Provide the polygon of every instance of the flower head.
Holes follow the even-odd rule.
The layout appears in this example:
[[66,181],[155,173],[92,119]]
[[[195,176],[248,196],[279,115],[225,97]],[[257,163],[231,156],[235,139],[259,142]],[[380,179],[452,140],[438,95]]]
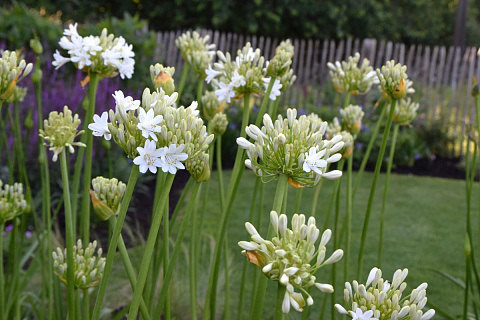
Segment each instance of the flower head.
[[77,23],[64,30],[64,36],[60,39],[59,44],[62,49],[67,50],[68,57],[62,56],[60,52],[56,50],[52,64],[58,69],[66,63],[71,61],[75,64],[77,68],[84,71],[96,73],[105,77],[113,77],[120,74],[121,78],[131,78],[133,74],[135,62],[133,58],[135,55],[133,51],[133,46],[126,43],[125,39],[122,37],[115,38],[113,34],[108,35],[106,29],[103,29],[100,36],[95,36],[91,35],[84,37],[80,36],[77,30]]
[[[323,166],[324,162],[337,162],[341,157],[337,153],[342,147],[344,142],[340,141],[341,136],[337,136],[330,140],[322,140],[328,123],[313,117],[301,116],[297,119],[295,109],[287,109],[287,119],[279,115],[274,124],[271,118],[266,114],[263,119],[264,125],[261,129],[254,125],[249,125],[246,129],[247,135],[255,141],[251,143],[244,138],[237,138],[237,143],[241,148],[246,149],[248,158],[244,163],[265,181],[275,179],[281,174],[287,175],[290,179],[291,183],[295,182],[301,186],[312,186],[318,183],[322,177],[335,179],[342,175],[339,171],[326,172],[326,166]],[[305,164],[307,157],[309,161]]]
[[206,91],[202,97],[201,100],[201,104],[203,108],[203,113],[204,117],[208,120],[210,120],[218,113],[222,112],[225,105],[225,102],[219,100],[215,92],[211,91]]
[[391,320],[399,319],[412,320],[417,319],[428,320],[434,316],[435,312],[432,308],[424,314],[422,310],[425,306],[427,302],[426,293],[427,283],[423,283],[403,298],[402,297],[407,285],[404,281],[408,273],[408,269],[398,270],[394,273],[393,279],[391,282],[383,280],[381,270],[377,268],[372,268],[365,284],[360,284],[356,281],[345,283],[344,296],[345,306],[335,305],[335,307],[339,313],[347,314],[354,319],[366,319]]
[[216,135],[223,135],[225,132],[228,125],[228,122],[226,114],[222,113],[217,113],[213,118],[209,124],[211,128],[211,132]]
[[175,174],[178,169],[186,169],[182,162],[188,159],[188,155],[183,152],[185,145],[179,145],[178,147],[174,144],[170,145],[161,149],[161,167],[163,172],[168,172],[171,174]]
[[[105,264],[105,258],[101,257],[102,253],[102,249],[98,248],[96,256],[95,253],[98,242],[89,243],[87,247],[83,248],[82,240],[79,239],[73,248],[74,254],[74,287],[84,290],[97,285],[100,281],[103,275]],[[67,264],[66,259],[67,253],[67,249],[63,250],[63,251],[59,248],[52,253],[54,264],[54,272],[66,286],[70,285],[67,281]]]
[[354,56],[349,56],[348,61],[336,62],[334,64],[330,62],[327,64],[330,71],[330,76],[336,90],[341,93],[348,92],[357,95],[365,95],[371,88],[372,84],[376,83],[377,79],[368,59],[364,58],[360,66],[359,65],[360,55],[357,51]]
[[[252,224],[248,222],[245,225],[247,231],[251,236],[251,241],[242,241],[238,243],[249,260],[261,268],[264,275],[270,279],[279,282],[286,287],[282,311],[287,314],[292,307],[299,312],[303,311],[303,306],[313,304],[313,299],[305,289],[315,285],[322,292],[330,293],[334,291],[333,286],[316,282],[315,273],[324,266],[338,262],[343,257],[343,251],[339,248],[326,261],[326,246],[331,237],[331,231],[327,230],[323,232],[317,248],[316,243],[320,236],[320,231],[316,226],[315,218],[309,217],[307,225],[303,214],[293,214],[291,228],[287,227],[287,216],[283,214],[279,215],[273,210],[270,214],[270,223],[276,235],[270,240],[263,239]],[[306,302],[303,296],[302,291],[307,297]],[[296,288],[300,292],[295,292]]]
[[419,105],[418,103],[412,101],[410,97],[399,100],[396,104],[393,119],[393,121],[399,125],[408,125],[416,118]]
[[207,76],[206,71],[207,68],[210,64],[215,54],[215,44],[209,44],[210,36],[201,37],[199,33],[194,30],[192,34],[188,30],[175,40],[175,43],[179,49],[181,53],[184,60],[192,66],[194,71],[199,78],[203,79]]
[[381,88],[384,93],[392,98],[397,100],[402,98],[406,95],[407,91],[406,83],[408,76],[406,73],[407,67],[403,66],[399,63],[395,64],[395,60],[389,60],[381,69],[377,69],[376,72],[379,82]]
[[281,77],[287,73],[292,63],[293,52],[290,52],[281,48],[280,49],[277,47],[274,58],[269,62],[267,69],[267,75],[271,77]]
[[15,93],[15,89],[18,82],[30,73],[33,67],[32,63],[26,63],[24,59],[20,60],[15,51],[10,51],[6,50],[1,52],[0,63],[0,101],[4,101],[11,97]]
[[20,183],[14,183],[13,185],[5,184],[0,179],[0,224],[4,224],[8,221],[12,220],[17,216],[27,211],[28,207],[27,203],[24,198],[23,189],[23,185]]
[[54,163],[57,160],[58,156],[66,146],[69,150],[71,154],[75,152],[73,146],[85,147],[85,144],[78,142],[73,142],[76,137],[85,131],[76,131],[81,122],[81,121],[76,113],[73,117],[72,113],[67,106],[64,106],[64,111],[59,113],[55,111],[50,112],[48,119],[44,120],[44,129],[39,129],[39,134],[45,141],[45,145],[49,147],[49,150],[54,151],[53,159]]
[[97,215],[103,220],[108,220],[112,216],[118,214],[120,208],[120,204],[126,189],[126,185],[122,182],[115,178],[109,179],[100,176],[92,179],[92,186],[93,190],[90,190],[90,193],[94,210]]
[[361,107],[357,105],[350,105],[343,109],[340,110],[341,120],[343,130],[350,132],[353,136],[359,133],[361,128],[362,119],[364,115],[364,113]]
[[158,63],[150,66],[150,71],[151,79],[155,87],[158,91],[161,88],[168,95],[172,95],[175,91],[175,86],[173,76],[175,72],[175,68],[171,67],[165,67],[161,64]]

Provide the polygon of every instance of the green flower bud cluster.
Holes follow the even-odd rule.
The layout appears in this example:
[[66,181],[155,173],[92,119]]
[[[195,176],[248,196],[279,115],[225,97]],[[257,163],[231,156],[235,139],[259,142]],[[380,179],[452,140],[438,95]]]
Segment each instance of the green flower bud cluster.
[[408,274],[408,269],[398,270],[394,273],[393,280],[390,282],[383,279],[381,270],[377,268],[373,268],[370,272],[366,284],[360,284],[356,281],[345,283],[344,296],[345,304],[346,308],[338,304],[335,307],[339,313],[353,315],[358,307],[364,312],[371,310],[374,318],[381,320],[395,320],[399,319],[412,320],[427,320],[432,318],[436,312],[432,309],[424,313],[422,310],[427,302],[426,291],[427,287],[427,283],[423,283],[402,299],[403,293],[408,285],[404,281]]
[[23,189],[23,185],[20,183],[14,183],[13,185],[5,184],[0,179],[0,224],[3,224],[13,219],[17,216],[27,211],[28,207],[27,203],[24,198]]
[[[262,79],[265,77],[264,58],[261,54],[260,49],[253,50],[249,41],[242,49],[237,51],[237,57],[232,61],[231,56],[228,52],[224,55],[221,51],[217,51],[217,55],[220,60],[214,64],[214,69],[221,73],[218,77],[212,80],[213,85],[218,88],[221,82],[222,83],[228,86],[232,86],[234,93],[238,97],[247,92],[257,94],[263,94],[265,90]],[[244,84],[237,83],[239,77],[243,78]]]
[[175,90],[175,86],[173,76],[175,72],[175,67],[165,67],[161,64],[158,63],[150,66],[150,73],[152,82],[156,90],[162,89],[168,95],[172,95]]
[[5,100],[6,104],[10,104],[16,101],[19,102],[23,102],[23,101],[27,94],[28,88],[26,87],[15,86],[14,91],[15,92],[11,95]]
[[338,133],[342,136],[342,141],[344,142],[344,146],[343,147],[339,152],[342,156],[344,158],[348,158],[351,154],[353,150],[354,138],[350,132],[348,131],[343,130]]
[[337,117],[334,117],[334,119],[328,125],[326,129],[326,136],[331,139],[332,138],[337,135],[342,131],[342,128],[339,121]]
[[359,67],[360,55],[357,51],[354,56],[349,56],[348,61],[336,62],[334,64],[329,61],[327,65],[330,70],[330,74],[334,87],[337,92],[343,93],[347,92],[356,95],[364,95],[369,92],[373,84],[377,82],[377,78],[373,69],[370,65],[370,61],[365,57]]
[[209,124],[210,126],[211,132],[215,135],[223,135],[225,132],[228,125],[228,123],[227,116],[223,113],[217,113],[213,118]]
[[121,201],[126,189],[126,185],[122,182],[115,178],[109,179],[100,176],[92,179],[92,184],[93,190],[90,190],[91,197],[94,210],[97,215],[103,220],[108,220],[112,216],[118,214],[120,207]]
[[282,49],[278,50],[277,48],[275,55],[269,63],[267,69],[267,75],[275,78],[279,78],[286,74],[289,70],[292,63],[292,57],[290,53]]
[[31,48],[35,53],[37,55],[39,55],[43,53],[43,46],[41,42],[37,36],[33,37],[35,38],[30,39],[29,44]]
[[44,120],[44,129],[39,129],[39,134],[45,141],[44,145],[49,147],[49,150],[55,152],[52,159],[54,163],[58,158],[58,156],[66,146],[69,150],[71,154],[75,152],[73,146],[85,147],[85,144],[78,142],[74,142],[75,138],[84,132],[84,130],[76,131],[81,122],[81,121],[76,113],[73,117],[71,112],[65,105],[63,112],[52,111],[49,115],[49,118]]
[[412,102],[410,97],[399,100],[396,104],[393,119],[393,121],[399,125],[408,125],[416,118],[419,105],[417,102]]
[[[249,261],[260,267],[264,275],[270,279],[279,282],[287,288],[282,306],[283,313],[288,313],[291,307],[301,312],[304,306],[313,304],[313,299],[306,289],[315,285],[321,292],[331,293],[335,290],[332,285],[317,283],[315,273],[324,266],[338,262],[343,256],[343,251],[339,248],[326,261],[326,246],[333,233],[328,229],[322,233],[320,243],[315,247],[320,234],[314,217],[309,217],[307,225],[303,214],[294,214],[291,223],[291,228],[288,228],[287,216],[283,214],[279,215],[273,210],[270,214],[270,222],[276,236],[269,240],[263,239],[252,224],[248,222],[245,225],[247,231],[251,236],[251,241],[241,241],[237,244],[244,250],[242,254],[246,255]],[[306,302],[302,292],[307,297]]]
[[[105,258],[101,258],[102,250],[100,247],[97,251],[97,255],[94,254],[97,246],[97,242],[89,243],[87,247],[83,248],[82,240],[79,239],[73,248],[74,254],[74,287],[80,289],[84,290],[97,285],[100,281],[103,275],[105,264]],[[67,264],[66,260],[67,252],[66,248],[63,252],[59,247],[57,250],[52,253],[54,264],[54,272],[65,285],[68,286],[67,277]]]
[[399,63],[395,64],[395,60],[389,60],[381,69],[377,69],[376,72],[379,82],[381,88],[384,93],[392,98],[397,100],[402,98],[406,95],[407,91],[406,81],[408,77],[406,73],[407,66],[403,66]]
[[17,82],[26,76],[31,72],[33,67],[32,63],[26,63],[24,59],[20,59],[15,51],[9,51],[7,50],[2,52],[2,55],[0,59],[0,100],[6,100],[14,94]]
[[364,113],[361,107],[357,105],[350,105],[345,108],[340,110],[342,128],[347,131],[354,135],[358,134],[360,132],[362,120]]
[[199,33],[194,30],[192,34],[188,31],[184,33],[178,38],[175,41],[176,46],[178,47],[184,60],[192,66],[195,73],[199,78],[204,79],[206,76],[205,71],[211,63],[215,53],[216,44],[209,44],[210,36],[201,37]]
[[294,53],[294,45],[292,44],[290,39],[288,39],[280,42],[280,44],[276,47],[275,52],[276,55],[278,51],[283,50],[287,52],[290,56],[290,59],[293,59]]
[[225,102],[223,101],[219,101],[217,95],[212,91],[206,91],[202,97],[201,96],[201,101],[203,108],[203,114],[206,119],[209,120],[213,119],[214,116],[218,113],[223,111],[223,106],[224,108]]
[[198,182],[203,182],[209,180],[211,172],[210,173],[209,154],[205,152],[201,152],[196,158],[192,160],[188,159],[185,163],[186,168],[194,179]]
[[[336,171],[326,172],[326,164],[337,161],[342,157],[337,152],[344,146],[340,136],[336,136],[331,140],[323,140],[323,136],[327,127],[327,122],[301,115],[298,119],[296,109],[288,109],[285,120],[280,114],[274,124],[268,114],[264,114],[263,121],[264,125],[261,129],[254,125],[249,125],[246,129],[247,135],[254,140],[254,144],[243,138],[237,138],[237,143],[241,148],[246,149],[248,158],[245,162],[246,166],[251,169],[266,182],[276,179],[281,174],[288,175],[291,185],[302,187],[310,187],[316,185],[322,177],[333,179],[340,177],[342,173]],[[306,170],[305,165],[309,165],[311,155],[316,156],[316,170],[311,168]]]

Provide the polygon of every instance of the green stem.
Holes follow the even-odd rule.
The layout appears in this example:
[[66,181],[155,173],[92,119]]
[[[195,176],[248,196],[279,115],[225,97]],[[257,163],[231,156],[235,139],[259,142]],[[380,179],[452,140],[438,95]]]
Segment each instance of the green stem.
[[358,259],[357,272],[357,279],[361,277],[361,275],[363,264],[363,258],[369,222],[373,204],[378,177],[382,166],[385,151],[395,110],[396,100],[392,99],[390,110],[387,121],[383,137],[376,164],[372,185],[370,191],[364,223],[363,225],[361,241]]
[[170,281],[175,267],[176,261],[182,249],[182,243],[185,232],[190,222],[190,216],[197,204],[195,200],[197,198],[197,194],[200,188],[201,183],[195,182],[191,194],[191,201],[189,201],[184,217],[183,217],[179,232],[174,246],[173,252],[170,258],[168,268],[165,274],[164,279],[160,293],[159,299],[153,317],[155,319],[160,319],[166,299],[167,299]]
[[[242,320],[243,312],[243,301],[245,285],[245,281],[247,269],[248,260],[244,259],[240,284],[240,291],[238,301],[237,318]],[[256,201],[259,189],[262,184],[260,177],[256,177],[251,203],[249,216],[248,221],[253,221],[254,213],[256,206]],[[261,226],[258,224],[256,225],[259,227]]]
[[185,63],[182,70],[181,78],[179,86],[177,91],[178,95],[177,101],[180,101],[180,98],[183,92],[185,86],[186,80],[190,65],[187,63]]
[[273,103],[272,109],[270,110],[269,114],[272,118],[273,121],[273,118],[277,115],[279,103],[280,103],[280,98],[278,97]]
[[[326,230],[328,226],[331,214],[333,208],[334,202],[336,198],[337,192],[340,186],[341,179],[335,179],[333,189],[331,194],[329,204],[327,208],[326,215],[322,228],[322,230]],[[342,171],[344,166],[345,160],[343,157],[338,163],[337,168],[337,170]]]
[[[3,318],[5,317],[5,301],[6,299],[5,294],[5,285],[4,270],[3,266],[4,266],[3,245],[3,234],[1,234],[0,235],[0,317]],[[5,223],[1,223],[0,226],[0,233],[2,233],[5,229]]]
[[224,311],[223,318],[226,319],[230,319],[230,287],[229,274],[231,269],[229,268],[228,259],[229,261],[228,254],[228,238],[226,238],[224,242],[224,247],[225,259],[224,263],[225,271],[225,292],[224,307]]
[[[216,299],[218,279],[220,265],[222,246],[225,236],[230,216],[231,210],[238,186],[245,167],[243,159],[244,153],[242,148],[238,148],[232,173],[228,187],[226,197],[226,204],[220,218],[220,229],[216,236],[215,248],[209,276],[206,299],[203,314],[203,319],[216,319]],[[249,106],[250,94],[247,92],[244,97],[244,106],[241,129],[241,137],[246,137],[245,129],[248,124],[250,107]]]
[[135,164],[132,168],[120,209],[113,233],[109,243],[103,276],[101,281],[92,315],[92,320],[99,320],[100,315],[108,281],[112,268],[115,254],[118,242],[129,205],[134,189],[139,173],[139,167]]
[[354,149],[347,160],[347,177],[346,196],[347,200],[346,201],[346,218],[345,216],[346,224],[346,232],[345,251],[344,258],[345,262],[344,271],[344,281],[346,282],[348,278],[349,264],[350,264],[349,260],[351,243],[351,234],[352,214],[353,210],[352,191],[352,175],[353,159]]
[[[167,202],[170,191],[175,175],[167,174],[164,187],[161,191],[161,196],[154,211],[149,234],[146,245],[137,281],[137,286],[135,290],[129,313],[128,320],[132,320],[137,318],[138,311],[150,264],[155,244]],[[160,318],[153,316],[155,320]],[[161,303],[163,307],[165,301]]]
[[358,170],[353,189],[352,197],[354,198],[363,176],[363,174],[371,152],[376,141],[377,136],[381,125],[385,116],[386,110],[387,108],[384,106],[382,109],[380,116],[374,129],[370,140],[362,160],[359,170]]
[[[464,300],[463,311],[462,320],[467,320],[468,311],[469,297],[471,271],[470,268],[470,260],[471,256],[466,255],[466,269],[465,273],[466,277],[465,279]],[[472,242],[468,238],[467,241]]]
[[[163,219],[163,252],[164,256],[163,263],[163,284],[165,284],[167,274],[166,273],[168,269],[170,261],[169,256],[170,258],[169,247],[169,209],[168,211],[169,204],[167,199],[165,211],[165,219]],[[165,307],[164,318],[165,320],[169,320],[171,317],[170,300],[170,296],[171,295],[167,294],[165,300],[164,309]]]
[[[474,101],[475,99],[475,110],[476,122],[476,126],[477,136],[479,136],[480,132],[480,99],[479,95],[476,95]],[[475,173],[476,166],[474,163],[473,169],[474,167],[473,172]],[[480,237],[479,235],[478,242],[479,247],[480,245]],[[478,226],[480,229],[480,218],[478,222]],[[479,217],[480,215],[480,206],[479,208]],[[472,238],[471,240],[472,244],[474,240]],[[480,193],[480,189],[479,187],[479,191]],[[480,198],[479,196],[479,200],[480,202]]]
[[301,202],[302,200],[303,188],[298,188],[296,191],[296,198],[295,202],[294,213],[298,213],[300,208]]
[[198,103],[202,100],[201,99],[203,91],[203,87],[204,81],[203,79],[199,79],[197,86],[196,98]]
[[[89,192],[91,181],[92,161],[93,139],[93,135],[88,131],[87,131],[85,162],[83,172],[83,186],[82,191],[81,214],[80,219],[81,223],[83,243],[89,243],[90,225],[90,199]],[[85,121],[87,125],[92,123],[95,110],[96,95],[98,84],[102,77],[93,72],[90,76],[90,81],[88,90],[89,102],[86,114]]]
[[[135,290],[137,280],[136,279],[134,270],[130,259],[128,253],[126,246],[123,239],[121,233],[118,239],[118,247],[122,261],[124,265],[132,290]],[[149,314],[145,303],[143,298],[140,305],[140,311],[144,319],[147,320],[151,319]],[[108,221],[111,229],[114,230],[117,223],[117,218],[113,215]]]
[[[317,185],[312,202],[311,215],[311,216],[315,217],[316,216],[317,206],[320,194],[320,193],[324,179],[321,179]],[[327,172],[330,165],[331,164],[327,164]]]
[[[197,220],[197,209],[192,214],[192,221],[190,229],[191,233],[190,248],[189,256],[190,262],[189,269],[190,291],[191,320],[197,320],[197,273],[198,269],[197,262],[197,243],[198,239]],[[199,198],[198,196],[194,201],[198,204]],[[195,209],[198,208],[196,204]]]
[[[267,111],[267,106],[269,99],[270,94],[272,90],[275,80],[273,77],[271,78],[264,97],[261,104],[255,125],[258,127],[260,124],[263,118],[263,116]],[[277,97],[277,100],[279,100],[279,97]]]
[[176,205],[175,209],[170,220],[170,233],[174,226],[179,213],[182,208],[185,201],[185,199],[189,192],[192,186],[195,181],[192,177],[190,177],[185,186]]
[[347,92],[345,96],[345,98],[343,104],[343,109],[344,109],[348,106],[350,102],[351,94],[350,92]]
[[394,129],[391,144],[389,156],[389,161],[387,167],[386,177],[385,184],[383,192],[383,196],[381,213],[380,218],[379,242],[378,252],[377,267],[381,269],[382,261],[383,242],[384,228],[385,212],[387,196],[389,186],[389,182],[391,174],[391,170],[393,165],[393,161],[398,133],[399,131],[399,125],[394,125]]
[[66,252],[67,258],[67,293],[68,315],[69,320],[73,320],[75,317],[75,298],[74,275],[74,260],[73,247],[75,242],[74,239],[75,236],[73,232],[73,220],[71,208],[68,173],[67,169],[66,150],[65,148],[60,154],[60,159],[61,171],[63,186],[64,205],[65,217]]
[[274,319],[277,320],[283,320],[285,319],[285,315],[282,311],[282,305],[286,290],[286,287],[279,282],[278,281],[277,288],[276,303],[276,307],[274,313]]
[[[334,225],[333,238],[334,244],[334,248],[338,248],[341,241],[341,236],[339,230],[340,230],[339,225],[340,210],[341,190],[341,179],[337,179],[339,180],[339,186],[336,191],[337,191],[335,199],[335,208]],[[336,316],[336,312],[334,306],[336,300],[335,296],[335,292],[333,292],[331,302],[331,320],[335,320]],[[332,264],[332,284],[336,283],[336,278],[337,264]]]
[[[268,278],[264,276],[259,277],[259,281],[255,295],[255,299],[254,304],[252,308],[251,315],[251,319],[257,320],[262,319],[262,313],[264,301]],[[281,174],[278,179],[276,191],[273,203],[273,206],[272,210],[278,213],[281,211],[283,204],[283,199],[286,191],[288,187],[288,176],[284,174]],[[282,309],[281,301],[283,301],[283,295],[281,298],[280,304],[278,304],[279,299],[277,295],[275,310]],[[271,224],[269,224],[267,239],[270,239],[273,235],[273,228],[271,228]]]
[[221,155],[222,150],[221,145],[222,147],[222,136],[218,135],[216,139],[216,161],[218,177],[218,184],[220,195],[220,210],[223,211],[224,205],[225,195],[223,178],[222,161],[222,153]]

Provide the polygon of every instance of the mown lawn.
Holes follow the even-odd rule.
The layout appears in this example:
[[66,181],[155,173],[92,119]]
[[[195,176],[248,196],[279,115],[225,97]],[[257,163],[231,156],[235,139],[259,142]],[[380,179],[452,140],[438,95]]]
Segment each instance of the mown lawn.
[[[385,279],[391,279],[395,270],[399,268],[409,268],[407,292],[424,282],[428,283],[427,296],[429,301],[452,315],[458,315],[462,312],[463,294],[461,290],[443,277],[432,271],[434,269],[447,272],[453,276],[463,279],[465,266],[464,251],[466,202],[464,181],[395,174],[391,176],[386,215],[386,226],[382,270]],[[237,242],[241,240],[247,240],[244,224],[248,219],[255,181],[254,173],[246,170],[242,179],[234,206],[227,234],[230,284],[230,317],[236,320],[241,275],[245,257],[241,255]],[[216,173],[213,173],[209,186],[200,247],[199,292],[199,304],[203,305],[207,281],[209,264],[214,244],[214,236],[219,228],[218,182]],[[355,198],[353,213],[352,236],[349,281],[356,280],[357,258],[366,206],[373,174],[366,173]],[[190,319],[189,303],[188,258],[187,252],[189,239],[188,232],[185,241],[185,254],[179,258],[177,271],[172,284],[172,315],[182,319]],[[377,266],[377,257],[379,221],[385,175],[381,175],[378,184],[376,197],[370,222],[362,275],[358,282],[364,283],[371,268]],[[317,209],[317,225],[324,223],[334,181],[324,181]],[[265,236],[276,183],[265,184],[263,202],[264,206],[260,233]],[[330,296],[312,289],[315,304],[309,308],[308,319],[318,319],[323,299],[327,299],[327,310],[322,319],[331,319],[330,308],[331,300]],[[248,318],[250,307],[254,265],[248,264],[247,290],[243,306],[243,318]],[[276,284],[270,282],[265,300],[264,319],[271,315],[276,291]],[[299,213],[310,214],[314,189],[304,189]],[[335,302],[343,303],[343,259],[338,265]],[[293,215],[297,189],[289,188],[287,216]],[[330,266],[317,271],[317,278],[321,281],[328,282],[331,270]],[[220,300],[225,296],[223,276],[219,288]],[[121,281],[111,285],[111,291],[119,292]],[[292,310],[286,319],[298,319],[302,318]],[[219,300],[218,317],[221,316],[223,301]],[[327,256],[333,251],[332,240],[328,246]],[[343,217],[345,204],[342,198],[340,212]],[[333,229],[333,212],[328,226]],[[474,199],[473,210],[477,212],[478,204]],[[230,175],[228,171],[224,173],[226,184]],[[342,194],[345,195],[345,183],[342,183]],[[436,319],[444,318],[437,313]],[[201,213],[201,205],[197,213]],[[477,225],[476,217],[473,224]],[[344,248],[343,242],[339,247]],[[121,267],[117,270],[122,273]]]

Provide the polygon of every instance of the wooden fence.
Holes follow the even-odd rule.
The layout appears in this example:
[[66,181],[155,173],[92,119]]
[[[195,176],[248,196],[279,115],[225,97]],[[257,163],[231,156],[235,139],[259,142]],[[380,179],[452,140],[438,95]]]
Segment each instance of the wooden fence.
[[[463,154],[465,139],[466,126],[473,117],[474,110],[471,92],[473,75],[480,79],[480,49],[475,47],[469,47],[464,50],[458,47],[412,45],[408,47],[400,43],[395,43],[373,39],[351,39],[336,40],[291,39],[296,49],[292,66],[297,77],[297,81],[290,95],[294,95],[296,101],[300,101],[311,86],[320,86],[329,80],[327,62],[342,61],[357,52],[363,57],[368,58],[372,66],[379,68],[387,61],[392,59],[406,65],[409,78],[414,81],[414,87],[417,92],[415,99],[420,102],[422,111],[428,122],[441,121],[448,129],[449,133],[458,138],[458,143],[451,148],[456,156]],[[251,42],[253,48],[260,48],[263,56],[268,60],[272,58],[276,47],[282,39],[207,30],[196,30],[203,35],[209,34],[211,38],[211,43],[215,43],[219,51],[235,53],[244,46],[246,42]],[[184,62],[175,44],[175,39],[179,37],[184,31],[157,32],[157,43],[155,56],[167,66],[174,66],[180,71]]]

